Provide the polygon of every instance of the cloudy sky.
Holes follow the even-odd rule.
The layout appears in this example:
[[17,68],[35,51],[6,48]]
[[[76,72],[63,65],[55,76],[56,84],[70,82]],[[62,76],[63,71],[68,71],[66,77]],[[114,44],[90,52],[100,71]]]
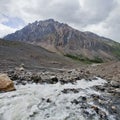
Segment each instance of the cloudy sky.
[[42,20],[52,18],[58,21],[69,24],[69,25],[82,31],[90,31],[102,36],[108,37],[116,41],[120,42],[120,32],[119,34],[120,28],[120,0],[0,0],[0,37],[2,37],[7,34],[10,33],[14,32],[19,29],[20,29],[29,23],[31,23],[37,20]]

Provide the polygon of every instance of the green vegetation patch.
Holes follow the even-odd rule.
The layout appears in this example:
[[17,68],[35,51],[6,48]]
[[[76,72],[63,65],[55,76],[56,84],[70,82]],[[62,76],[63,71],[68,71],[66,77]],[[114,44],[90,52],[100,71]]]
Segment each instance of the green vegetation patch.
[[82,55],[77,55],[67,54],[63,56],[65,56],[71,58],[71,59],[79,61],[87,64],[98,63],[103,63],[104,61],[100,58],[96,56],[96,57],[93,58],[95,59],[90,59]]
[[120,44],[118,43],[117,43],[112,46],[113,48],[112,52],[115,56],[117,58],[120,60]]

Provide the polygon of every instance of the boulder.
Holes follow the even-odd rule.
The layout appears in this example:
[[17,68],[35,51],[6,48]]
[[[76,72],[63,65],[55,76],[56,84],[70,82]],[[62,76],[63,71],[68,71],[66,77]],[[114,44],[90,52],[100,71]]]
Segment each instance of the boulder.
[[10,80],[10,78],[6,75],[8,74],[0,74],[0,92],[6,92],[15,90],[14,84],[12,80]]
[[116,88],[120,88],[120,84],[119,81],[114,81],[114,80],[110,82],[111,86]]
[[58,78],[55,76],[51,76],[49,81],[47,81],[51,84],[56,84],[58,82]]
[[[35,83],[41,83],[42,79],[39,74],[31,74],[31,81],[33,81]],[[27,80],[27,79],[26,78],[26,80]]]

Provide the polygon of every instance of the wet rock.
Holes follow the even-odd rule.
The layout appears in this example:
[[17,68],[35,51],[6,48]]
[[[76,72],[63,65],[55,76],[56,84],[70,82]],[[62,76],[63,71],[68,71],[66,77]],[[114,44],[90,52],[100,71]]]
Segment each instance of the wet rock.
[[50,81],[51,84],[56,84],[58,82],[58,78],[55,76],[51,76]]
[[95,111],[94,111],[89,108],[85,109],[82,111],[82,112],[86,119],[87,120],[94,120],[96,115]]
[[80,106],[80,108],[85,109],[89,107],[89,105],[87,103],[87,98],[83,96],[78,97],[80,98],[75,99],[72,101],[70,102],[73,104],[77,104],[75,105],[79,104]]
[[0,74],[0,91],[2,91],[6,92],[15,90],[14,84],[12,80],[11,81],[7,74]]
[[68,82],[68,81],[61,79],[60,82],[62,85],[69,83]]
[[111,106],[112,111],[115,113],[117,112],[117,110],[116,106]]
[[36,74],[32,74],[31,79],[34,83],[40,83],[42,79],[41,80],[41,76]]
[[19,71],[24,71],[25,70],[22,66],[21,68],[20,66]]
[[96,77],[92,77],[92,80],[98,80],[98,78]]
[[100,118],[103,119],[108,120],[107,117],[106,113],[103,111],[99,111]]
[[99,108],[95,106],[90,107],[98,114],[99,112]]
[[17,73],[13,70],[9,70],[7,73],[9,77],[13,80],[17,80],[19,78]]
[[86,110],[82,112],[87,115],[88,117],[90,113]]
[[21,83],[22,85],[26,85],[28,83],[26,81],[22,81]]
[[88,100],[87,99],[87,98],[83,96],[82,99],[84,101]]
[[79,90],[72,88],[70,89],[65,89],[61,91],[66,94],[71,92],[76,93],[80,92],[79,91]]
[[69,69],[68,73],[72,73],[74,71],[70,70]]
[[96,89],[102,92],[104,92],[106,88],[103,86],[95,86]]
[[107,92],[113,94],[113,95],[116,94],[116,89],[113,88],[115,87],[109,87],[107,90]]
[[40,99],[43,101],[46,99],[44,98]]
[[120,88],[120,82],[118,81],[111,81],[110,83],[112,87],[119,88]]
[[77,76],[73,79],[75,80],[79,80],[82,79],[78,76]]
[[99,99],[98,102],[100,105],[104,105],[106,102],[102,100]]
[[46,101],[47,103],[51,103],[52,101],[48,98]]
[[81,103],[80,106],[81,109],[85,109],[89,108],[89,105],[85,103],[83,103],[79,102]]
[[93,94],[91,96],[94,100],[98,100],[100,98],[99,95]]
[[74,99],[74,100],[70,102],[73,104],[79,104],[80,102],[78,100]]

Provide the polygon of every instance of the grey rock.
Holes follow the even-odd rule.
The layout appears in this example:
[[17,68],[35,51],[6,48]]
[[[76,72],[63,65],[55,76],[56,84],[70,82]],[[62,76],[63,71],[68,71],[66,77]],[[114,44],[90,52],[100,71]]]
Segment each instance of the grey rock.
[[120,82],[118,81],[111,81],[110,83],[112,87],[119,88],[120,88]]

